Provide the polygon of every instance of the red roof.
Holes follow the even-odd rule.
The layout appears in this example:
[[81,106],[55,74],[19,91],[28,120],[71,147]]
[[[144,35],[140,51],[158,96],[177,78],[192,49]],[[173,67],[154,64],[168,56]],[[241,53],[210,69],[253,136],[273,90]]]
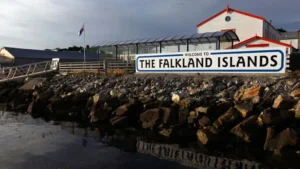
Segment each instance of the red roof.
[[[248,39],[234,45],[233,46],[232,48],[236,48],[242,46],[255,40],[262,40],[272,43],[280,45],[291,48],[293,48],[293,46],[289,44],[288,44],[278,41],[266,38],[258,36],[254,36],[254,37]],[[231,47],[230,47],[226,49],[231,49]]]
[[230,9],[228,5],[225,9],[216,14],[202,22],[197,25],[197,27],[199,27],[204,24],[215,18],[220,15],[226,12],[232,11],[233,12],[234,12],[247,16],[261,20],[266,20],[262,17],[258,16],[248,13],[241,11],[231,8]]

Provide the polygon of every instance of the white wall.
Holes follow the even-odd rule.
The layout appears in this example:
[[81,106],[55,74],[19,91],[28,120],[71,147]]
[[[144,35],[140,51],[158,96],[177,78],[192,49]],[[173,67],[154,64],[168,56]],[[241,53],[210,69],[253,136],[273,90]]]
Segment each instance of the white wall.
[[[211,20],[203,25],[202,25],[197,28],[197,32],[200,33],[211,32],[220,31],[226,29],[236,29],[236,32],[241,41],[243,41],[252,37],[256,35],[259,36],[263,36],[263,20],[258,19],[240,14],[235,12],[229,12],[228,15],[226,11],[224,13]],[[230,16],[231,20],[228,22],[224,21],[226,16]],[[236,42],[233,44],[235,44],[240,42]]]
[[2,48],[0,51],[0,55],[4,56],[8,58],[14,59],[14,56],[9,53],[5,48]]
[[221,42],[220,45],[220,50],[230,48],[228,47],[232,47],[232,42]]
[[199,43],[198,44],[196,43],[194,43],[189,44],[189,51],[194,51],[209,50],[216,50],[216,43],[201,43],[203,44]]
[[298,49],[299,47],[298,39],[286,39],[284,40],[280,40],[280,42],[287,43],[287,44],[291,44],[294,48]]
[[[279,47],[284,47],[281,45],[269,42],[262,40],[258,39],[260,40],[255,40],[251,42],[236,48],[234,49],[245,49],[247,48],[246,46],[246,45],[251,44],[269,44],[269,46],[264,48]],[[292,51],[292,49],[290,48],[288,48],[288,53],[289,55]],[[261,49],[264,47],[259,47],[257,48]],[[253,47],[252,47],[250,48],[247,49],[254,49]]]
[[271,39],[278,41],[280,41],[281,37],[281,35],[275,28],[265,21],[263,23],[263,37]]
[[9,53],[5,48],[2,48],[0,51],[0,63],[13,63],[14,61],[14,56]]

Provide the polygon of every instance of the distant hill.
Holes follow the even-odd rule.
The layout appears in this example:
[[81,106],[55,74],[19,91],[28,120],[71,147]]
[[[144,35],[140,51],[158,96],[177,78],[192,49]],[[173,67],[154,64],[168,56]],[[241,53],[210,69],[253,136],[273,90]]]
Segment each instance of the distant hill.
[[[78,51],[83,52],[84,50],[82,46],[76,46],[74,45],[73,47],[63,48],[47,49],[44,50],[46,51]],[[95,52],[96,54],[97,50],[96,48],[90,48],[88,44],[86,47],[86,51],[89,52]]]

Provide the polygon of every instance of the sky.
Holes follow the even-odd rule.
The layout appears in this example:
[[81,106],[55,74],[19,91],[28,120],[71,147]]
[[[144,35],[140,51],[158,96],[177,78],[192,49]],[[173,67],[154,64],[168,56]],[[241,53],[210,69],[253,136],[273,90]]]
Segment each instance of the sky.
[[115,41],[176,35],[191,34],[196,33],[196,25],[211,16],[226,8],[227,4],[232,8],[261,16],[268,20],[272,20],[272,24],[277,28],[282,28],[289,31],[295,31],[300,29],[300,16],[300,12],[299,8],[300,4],[300,0],[253,0],[249,1],[233,0],[0,0],[0,47],[7,46],[12,47],[38,49],[46,49],[63,48],[73,46],[83,46],[84,42],[84,36],[78,36],[78,31],[85,22],[86,44],[92,46],[101,43]]

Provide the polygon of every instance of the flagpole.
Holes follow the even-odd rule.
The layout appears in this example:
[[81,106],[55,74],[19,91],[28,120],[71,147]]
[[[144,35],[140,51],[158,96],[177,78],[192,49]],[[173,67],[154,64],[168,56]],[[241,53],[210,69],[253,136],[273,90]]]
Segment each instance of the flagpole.
[[85,33],[86,29],[85,24],[84,22],[84,62],[86,62],[85,48],[86,47],[85,44]]

